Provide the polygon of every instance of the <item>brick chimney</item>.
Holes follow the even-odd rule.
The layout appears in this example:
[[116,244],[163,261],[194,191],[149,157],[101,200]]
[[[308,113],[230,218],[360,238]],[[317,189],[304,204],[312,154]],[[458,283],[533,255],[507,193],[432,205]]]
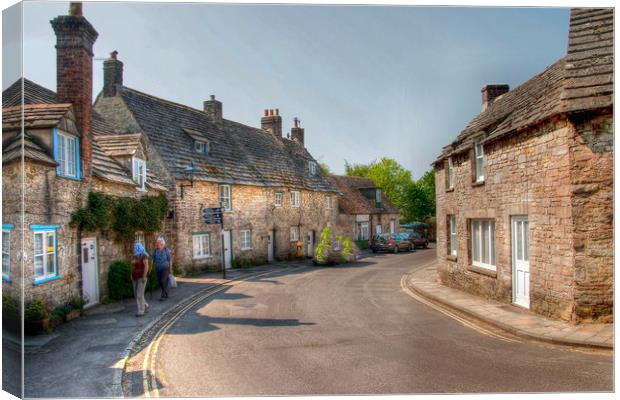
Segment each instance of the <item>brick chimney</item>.
[[261,119],[261,128],[272,133],[273,134],[278,137],[282,137],[282,119],[279,115],[279,109],[264,109],[264,115]]
[[482,96],[482,111],[484,111],[491,106],[494,100],[498,97],[508,92],[509,90],[509,85],[505,84],[486,84],[481,88]]
[[296,117],[295,116],[293,126],[291,130],[291,140],[297,142],[303,146],[304,144],[304,129],[300,127],[300,120]]
[[77,2],[70,3],[69,15],[59,16],[50,21],[56,35],[57,41],[56,45],[57,53],[57,102],[62,103],[72,103],[80,136],[80,146],[83,169],[83,176],[88,180],[91,174],[92,154],[91,124],[92,120],[92,81],[93,71],[92,67],[93,45],[99,35],[91,24],[82,16],[82,2]]
[[114,97],[117,92],[117,85],[122,86],[123,82],[123,63],[117,59],[118,52],[116,50],[110,53],[110,58],[103,62],[104,81],[103,90],[103,97]]
[[211,95],[209,100],[203,102],[204,111],[207,115],[209,119],[215,122],[221,122],[223,118],[223,107],[222,102],[216,100],[214,95]]

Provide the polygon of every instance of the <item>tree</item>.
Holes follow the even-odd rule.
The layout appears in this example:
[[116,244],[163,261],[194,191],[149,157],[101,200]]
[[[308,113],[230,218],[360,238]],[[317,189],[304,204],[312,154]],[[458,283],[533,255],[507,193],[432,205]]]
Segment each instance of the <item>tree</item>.
[[327,164],[323,162],[319,162],[319,167],[324,174],[331,174],[332,172],[330,168]]

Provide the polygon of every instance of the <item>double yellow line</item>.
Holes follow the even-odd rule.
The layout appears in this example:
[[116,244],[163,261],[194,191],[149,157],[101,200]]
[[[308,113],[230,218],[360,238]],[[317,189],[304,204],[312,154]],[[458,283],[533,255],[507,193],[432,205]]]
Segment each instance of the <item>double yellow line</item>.
[[159,367],[157,361],[158,350],[161,341],[169,329],[173,325],[188,311],[196,305],[211,296],[224,290],[250,279],[281,271],[280,269],[229,280],[212,289],[211,289],[200,295],[176,312],[158,331],[146,349],[142,367],[143,388],[145,397],[159,397],[159,391],[157,379],[165,386],[167,382],[163,373]]

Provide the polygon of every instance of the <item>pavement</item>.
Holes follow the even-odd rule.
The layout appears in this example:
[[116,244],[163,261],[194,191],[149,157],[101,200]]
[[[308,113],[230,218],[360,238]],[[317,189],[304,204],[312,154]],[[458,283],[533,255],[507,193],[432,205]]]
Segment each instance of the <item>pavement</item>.
[[435,249],[407,253],[370,255],[354,263],[332,267],[311,267],[293,268],[241,281],[193,304],[173,316],[162,335],[132,354],[126,373],[129,396],[202,397],[302,395],[542,392],[613,391],[613,358],[608,350],[574,348],[520,338],[456,319],[411,297],[401,289],[402,278],[414,268],[422,268],[435,262]]
[[[150,311],[142,317],[137,318],[135,300],[131,299],[104,305],[97,305],[87,310],[84,316],[59,326],[52,334],[25,337],[24,346],[24,375],[25,397],[80,397],[120,397],[120,387],[115,387],[112,383],[118,381],[123,367],[123,358],[127,353],[127,345],[168,311],[183,304],[194,296],[227,282],[231,279],[239,279],[263,272],[290,267],[298,267],[307,263],[289,263],[283,262],[252,268],[227,270],[227,280],[221,279],[221,272],[198,275],[190,277],[177,277],[178,287],[171,289],[171,298],[162,302],[158,301],[158,293],[146,294],[146,299],[150,306]],[[20,339],[3,330],[3,340],[10,353],[3,360],[20,360]],[[14,378],[4,377],[3,382],[12,381],[19,382],[19,370],[17,365]]]
[[587,323],[573,324],[562,321],[549,319],[518,306],[485,299],[456,289],[450,288],[439,283],[435,264],[424,268],[413,271],[404,279],[407,288],[429,300],[452,309],[521,337],[559,344],[609,349],[613,349],[614,329],[614,324]]

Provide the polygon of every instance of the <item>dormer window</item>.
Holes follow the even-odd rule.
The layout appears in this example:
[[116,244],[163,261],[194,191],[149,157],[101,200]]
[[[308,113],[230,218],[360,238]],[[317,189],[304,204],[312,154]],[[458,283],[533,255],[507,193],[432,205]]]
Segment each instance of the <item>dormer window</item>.
[[484,173],[484,151],[483,144],[479,142],[476,142],[474,151],[475,159],[475,182],[483,182],[485,178]]
[[205,141],[195,141],[194,146],[195,151],[199,153],[208,154],[209,154],[210,150],[210,146],[209,142]]
[[57,169],[57,175],[63,177],[76,179],[80,179],[80,173],[79,164],[80,160],[79,145],[79,139],[75,136],[54,129],[54,158],[58,164]]
[[382,208],[382,196],[381,189],[377,188],[375,191],[375,197],[376,207],[378,208]]
[[139,190],[146,190],[146,161],[135,156],[132,160],[132,174],[133,180],[138,186]]
[[316,175],[317,169],[317,165],[314,161],[310,161],[309,164],[309,171],[311,175]]

